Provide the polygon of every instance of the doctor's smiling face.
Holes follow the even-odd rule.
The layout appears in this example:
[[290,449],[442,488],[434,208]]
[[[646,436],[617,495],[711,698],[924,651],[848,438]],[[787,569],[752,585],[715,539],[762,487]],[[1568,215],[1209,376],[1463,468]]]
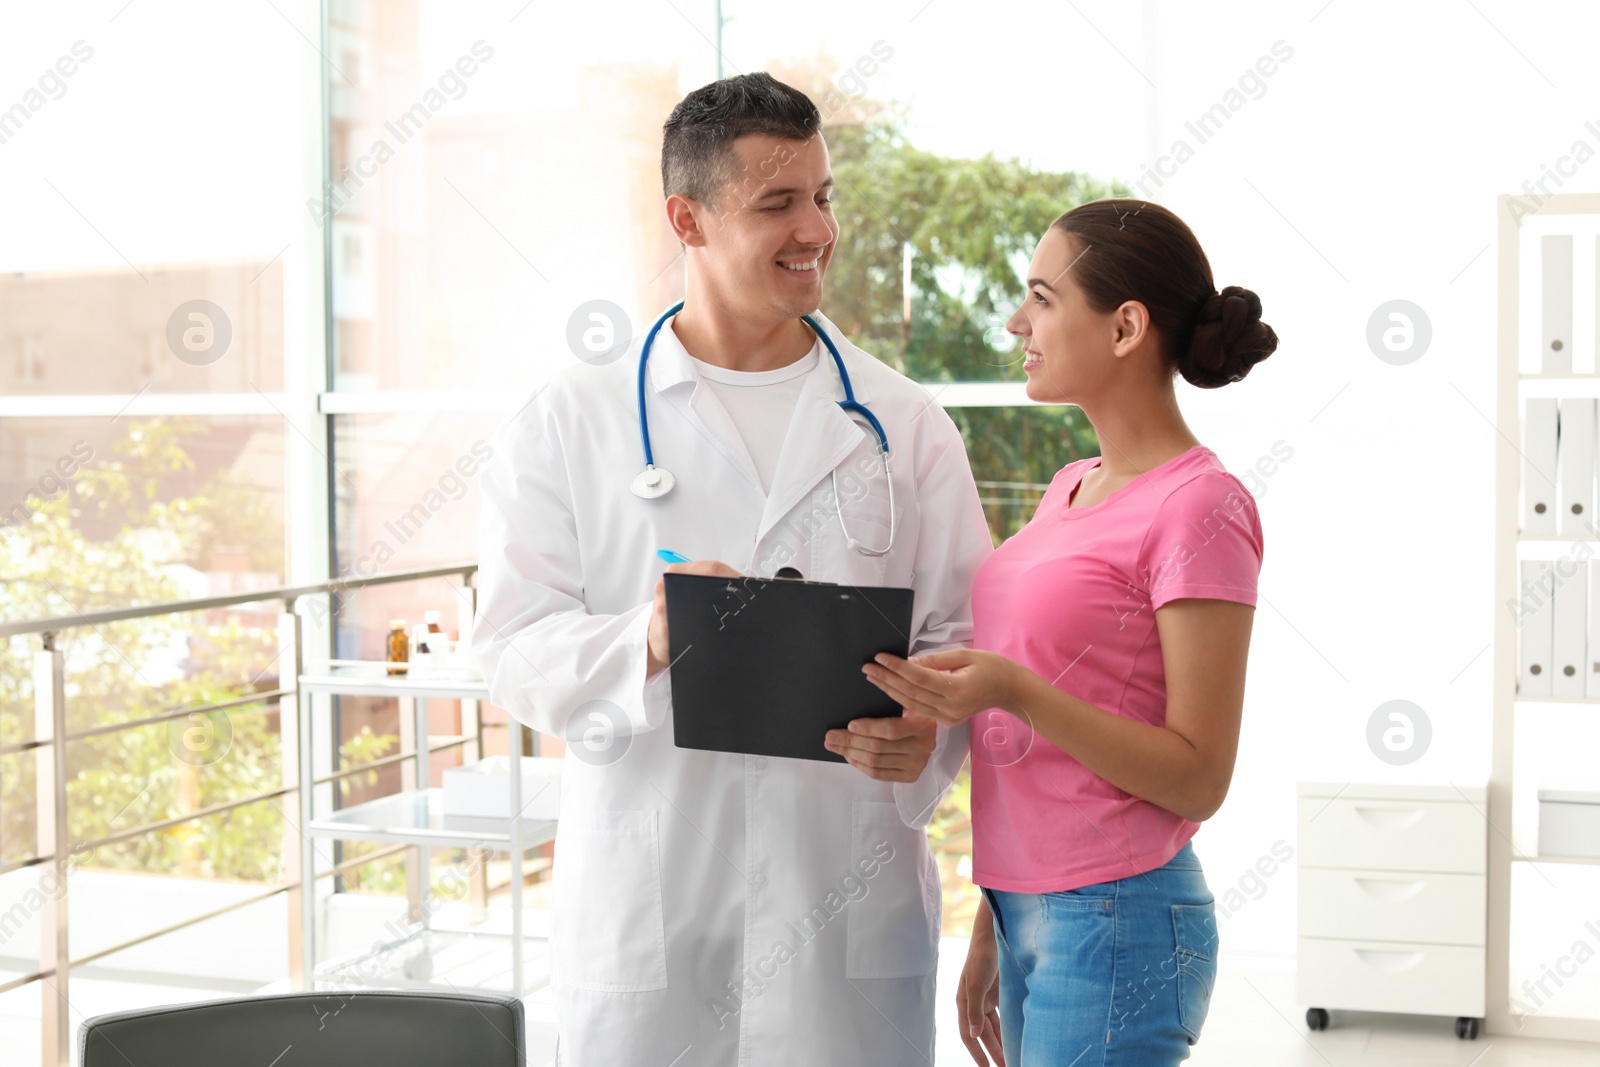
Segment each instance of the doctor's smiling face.
[[719,80],[692,92],[676,106],[663,127],[662,177],[667,219],[686,252],[686,307],[674,328],[681,331],[685,319],[697,320],[696,335],[704,340],[711,322],[738,333],[734,347],[759,346],[771,332],[788,333],[787,348],[810,333],[797,319],[820,308],[824,276],[840,231],[832,207],[834,183],[819,110],[804,93],[761,72]]
[[729,148],[731,174],[710,202],[694,202],[680,196],[668,209],[691,256],[692,286],[734,314],[747,319],[775,321],[797,318],[820,308],[824,276],[840,231],[832,206],[834,184],[827,145],[819,132],[803,142],[756,132],[737,138]]

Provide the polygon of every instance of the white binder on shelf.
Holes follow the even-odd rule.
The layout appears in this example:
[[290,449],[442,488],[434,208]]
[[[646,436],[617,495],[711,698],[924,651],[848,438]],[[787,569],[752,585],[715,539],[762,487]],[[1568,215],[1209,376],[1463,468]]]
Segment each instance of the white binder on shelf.
[[1564,398],[1559,400],[1557,460],[1557,490],[1558,532],[1563,537],[1586,536],[1594,527],[1596,425],[1596,401],[1592,398]]
[[1588,562],[1586,566],[1586,583],[1588,590],[1587,620],[1585,674],[1586,679],[1585,696],[1589,698],[1600,698],[1600,566]]
[[1522,533],[1553,536],[1557,533],[1556,505],[1558,401],[1554,398],[1533,398],[1526,401],[1523,420],[1522,509]]
[[1572,351],[1573,299],[1573,240],[1571,235],[1546,235],[1541,238],[1541,318],[1540,323],[1541,345],[1541,374],[1571,375],[1573,367]]
[[1565,698],[1581,698],[1585,695],[1587,674],[1584,668],[1587,654],[1587,606],[1590,564],[1566,558],[1553,564],[1553,578],[1555,585],[1553,604],[1551,695]]
[[1553,696],[1551,661],[1553,631],[1552,562],[1530,560],[1519,563],[1521,579],[1518,616],[1519,653],[1520,665],[1518,695],[1524,697]]

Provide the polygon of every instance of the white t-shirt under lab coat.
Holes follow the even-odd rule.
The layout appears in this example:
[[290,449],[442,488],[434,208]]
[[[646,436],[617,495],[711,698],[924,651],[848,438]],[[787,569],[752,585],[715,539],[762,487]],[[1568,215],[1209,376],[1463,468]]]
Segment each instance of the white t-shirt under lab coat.
[[733,370],[694,359],[695,366],[702,379],[714,392],[734,424],[757,470],[763,492],[770,493],[782,446],[807,374],[814,369],[822,354],[820,339],[805,356],[791,364],[771,370],[754,372]]

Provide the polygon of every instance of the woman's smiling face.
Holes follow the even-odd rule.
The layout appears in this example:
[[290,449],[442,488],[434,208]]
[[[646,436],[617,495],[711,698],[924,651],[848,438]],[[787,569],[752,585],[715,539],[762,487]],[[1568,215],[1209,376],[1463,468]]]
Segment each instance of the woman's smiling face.
[[[1143,329],[1131,335],[1120,327],[1128,326],[1130,303],[1106,313],[1093,311],[1074,279],[1072,267],[1082,254],[1075,239],[1057,227],[1051,227],[1040,241],[1029,265],[1027,294],[1018,310],[1007,320],[1006,329],[1022,339],[1028,398],[1040,402],[1081,404],[1085,398],[1095,396],[1117,370],[1116,356],[1136,344]],[[1143,306],[1130,302],[1141,314]]]

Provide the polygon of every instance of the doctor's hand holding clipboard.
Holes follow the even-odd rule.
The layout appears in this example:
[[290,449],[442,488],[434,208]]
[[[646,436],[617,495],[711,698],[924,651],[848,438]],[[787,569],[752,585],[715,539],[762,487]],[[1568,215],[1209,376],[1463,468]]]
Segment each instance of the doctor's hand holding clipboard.
[[[859,718],[851,721],[846,729],[826,730],[823,746],[872,779],[891,782],[913,782],[918,779],[937,745],[937,721],[904,707],[900,716]],[[665,581],[659,578],[655,584],[653,605],[648,630],[648,676],[653,677],[671,664]],[[665,573],[691,574],[714,577],[743,578],[738,570],[720,561],[669,562]],[[680,554],[663,550],[657,554],[664,559],[683,560]]]

